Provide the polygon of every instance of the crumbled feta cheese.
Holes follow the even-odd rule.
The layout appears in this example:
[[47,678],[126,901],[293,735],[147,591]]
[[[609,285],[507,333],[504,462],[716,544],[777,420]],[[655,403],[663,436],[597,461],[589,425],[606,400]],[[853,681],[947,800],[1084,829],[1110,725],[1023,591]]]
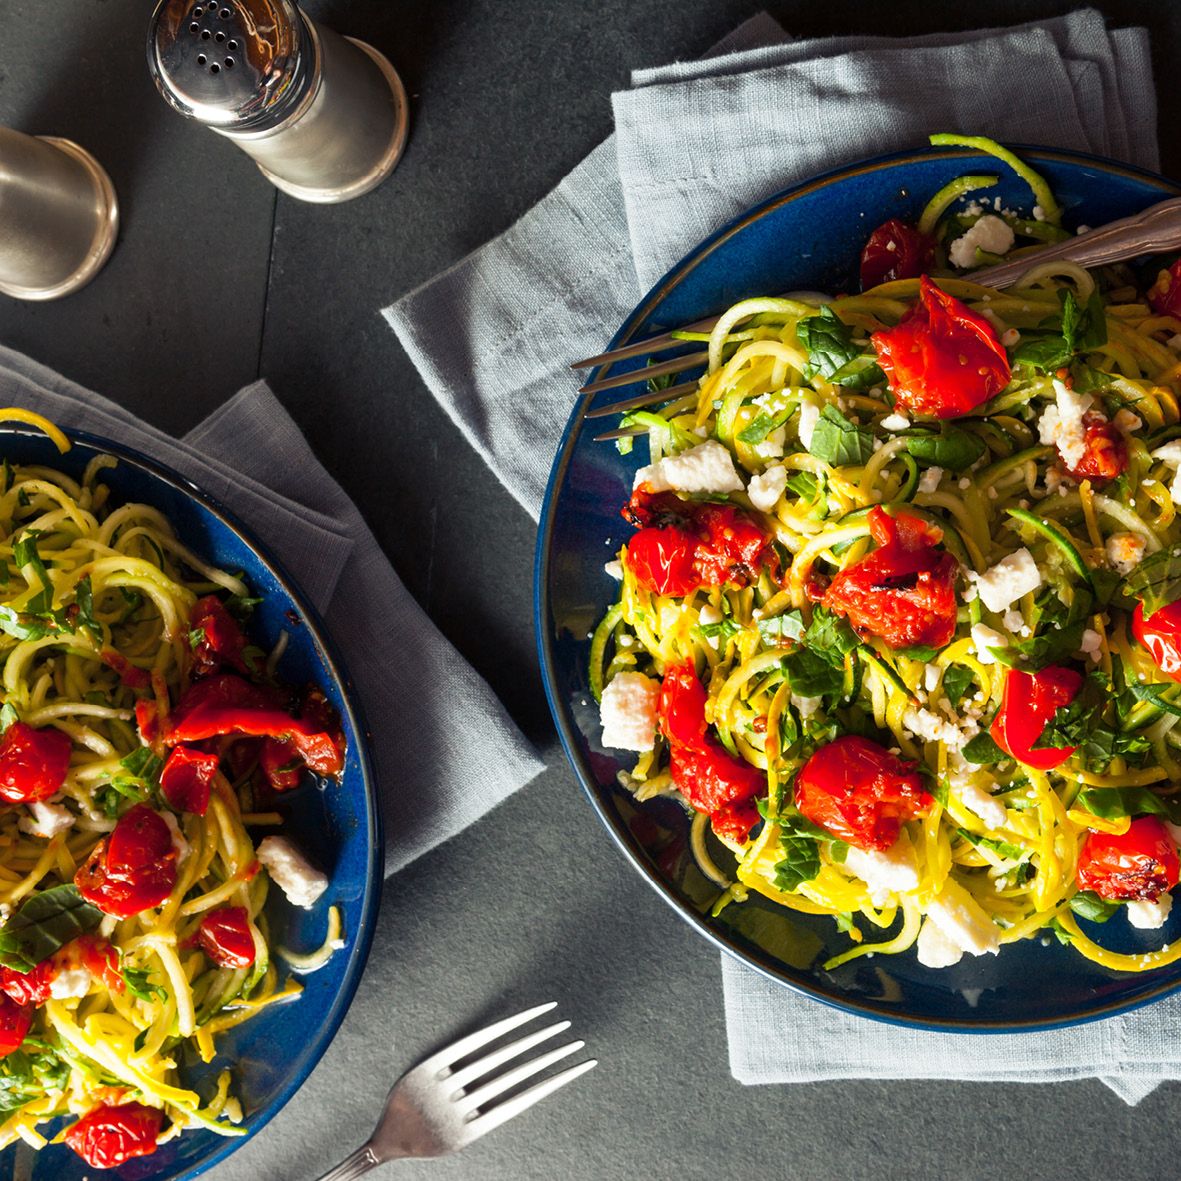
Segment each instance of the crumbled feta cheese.
[[972,485],[972,481],[969,477],[965,476],[958,481],[958,487],[962,490],[968,490]]
[[1004,348],[1013,348],[1018,344],[1021,338],[1021,334],[1018,329],[1010,327],[1004,330],[1000,337],[1000,342]]
[[786,426],[781,426],[769,432],[763,442],[754,446],[755,453],[764,458],[777,458],[783,456],[786,439]]
[[699,625],[707,626],[720,623],[723,617],[721,612],[710,604],[706,604],[700,610],[698,616],[698,621]]
[[1025,594],[1033,591],[1042,585],[1042,575],[1028,549],[1022,548],[1006,556],[982,575],[969,572],[969,578],[975,584],[984,605],[988,610],[998,613],[1006,611],[1014,602]]
[[904,713],[902,721],[905,728],[914,736],[933,742],[940,741],[950,750],[958,750],[964,746],[971,735],[978,731],[978,727],[974,721],[969,720],[962,729],[952,721],[945,720],[929,710],[922,708],[908,707]]
[[787,470],[782,466],[776,465],[753,477],[748,485],[747,493],[753,506],[763,512],[771,512],[786,488]]
[[1038,422],[1040,443],[1055,444],[1064,463],[1069,468],[1076,468],[1086,455],[1084,415],[1093,405],[1094,399],[1090,394],[1077,394],[1055,378],[1053,384],[1057,402],[1044,410]]
[[624,671],[616,674],[604,689],[600,705],[600,717],[603,730],[603,745],[614,749],[644,751],[652,749],[654,742],[660,682],[641,673]]
[[1140,429],[1143,425],[1143,420],[1136,414],[1125,407],[1117,411],[1112,421],[1119,431],[1125,434],[1130,434]]
[[1011,633],[1018,634],[1024,625],[1024,615],[1018,610],[1014,609],[1010,609],[1003,614],[1002,619],[1003,626]]
[[1045,209],[1039,204],[1035,204],[1032,210],[1034,220],[1039,221],[1044,221],[1046,217]]
[[928,916],[948,939],[971,955],[994,954],[999,950],[999,929],[971,894],[954,879],[948,878],[944,883],[941,893],[932,899],[928,906]]
[[939,968],[953,966],[963,958],[963,949],[945,935],[937,924],[929,918],[923,922],[916,944],[917,957],[920,963],[929,968]]
[[971,778],[966,775],[955,776],[955,785],[960,799],[965,806],[976,815],[991,829],[1001,828],[1006,822],[1007,812],[1003,804]]
[[31,815],[22,816],[18,821],[18,826],[21,830],[34,836],[50,839],[59,833],[67,830],[74,825],[76,817],[70,810],[61,805],[44,802],[32,802],[26,805]]
[[175,816],[171,812],[165,811],[161,814],[170,832],[172,845],[177,857],[177,864],[182,863],[190,851],[190,847],[181,831],[179,824]]
[[892,432],[897,432],[907,429],[911,424],[909,419],[902,415],[895,412],[883,418],[880,423],[882,429]]
[[799,418],[797,431],[800,442],[806,450],[810,449],[813,433],[820,417],[820,407],[810,399],[801,400],[799,411]]
[[1089,233],[1092,227],[1081,223],[1076,230],[1076,236],[1080,236],[1084,234]]
[[1008,639],[998,631],[982,623],[972,625],[971,632],[971,637],[975,650],[975,655],[981,664],[995,664],[997,660],[990,649],[1008,647]]
[[984,215],[969,228],[967,232],[950,245],[949,259],[957,267],[965,269],[977,266],[977,249],[993,254],[1002,255],[1012,248],[1015,238],[1012,228],[1002,219],[993,215]]
[[84,997],[89,992],[91,984],[91,973],[85,966],[68,964],[57,970],[50,984],[50,995],[52,999],[59,1000]]
[[309,910],[328,887],[328,877],[312,866],[303,855],[287,838],[280,836],[268,836],[261,841],[256,850],[257,859],[293,905]]
[[1098,632],[1092,629],[1085,629],[1082,634],[1080,644],[1080,651],[1097,664],[1102,658],[1102,638]]
[[924,470],[918,481],[918,492],[929,493],[936,491],[944,473],[944,469],[938,466],[931,466]]
[[889,901],[891,895],[907,892],[918,887],[919,879],[914,849],[904,833],[890,849],[883,852],[862,850],[853,845],[849,847],[844,864],[847,869],[866,883],[875,905],[883,905]]
[[623,566],[620,560],[616,559],[605,563],[604,570],[609,576],[617,581],[621,581],[623,577]]
[[1105,547],[1107,559],[1112,568],[1122,576],[1128,575],[1140,562],[1146,549],[1145,539],[1137,534],[1129,532],[1114,533],[1107,538]]
[[812,717],[819,711],[822,699],[820,696],[798,696],[793,694],[790,701],[803,721]]
[[726,493],[743,490],[743,483],[735,469],[729,450],[716,440],[709,440],[678,454],[664,457],[658,463],[641,468],[636,474],[633,488],[648,485],[653,492],[672,491],[707,493]]
[[1159,929],[1165,922],[1171,910],[1173,898],[1171,894],[1165,892],[1155,900],[1134,900],[1127,903],[1125,908],[1129,923],[1135,928],[1147,930]]
[[938,685],[943,672],[938,665],[932,664],[926,664],[924,667],[924,687],[927,692],[933,692]]
[[1173,467],[1176,473],[1169,492],[1175,505],[1181,506],[1181,440],[1176,440],[1152,451],[1151,456]]

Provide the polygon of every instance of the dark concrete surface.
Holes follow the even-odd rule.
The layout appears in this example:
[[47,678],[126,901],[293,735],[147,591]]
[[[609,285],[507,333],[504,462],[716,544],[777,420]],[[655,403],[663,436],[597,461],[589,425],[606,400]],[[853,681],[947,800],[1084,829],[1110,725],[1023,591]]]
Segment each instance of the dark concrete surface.
[[[740,1088],[728,1073],[717,956],[645,888],[610,845],[559,753],[541,691],[531,635],[530,582],[534,528],[437,408],[377,311],[509,225],[610,131],[610,91],[625,84],[630,68],[695,55],[760,6],[754,0],[322,0],[307,5],[327,25],[374,42],[399,66],[413,99],[412,139],[401,167],[380,191],[343,207],[312,207],[278,195],[232,145],[172,114],[156,96],[143,65],[148,0],[0,0],[0,125],[78,139],[108,166],[123,202],[123,237],[109,267],[87,291],[53,305],[22,304],[0,297],[0,338],[171,430],[185,430],[248,381],[265,376],[368,519],[410,591],[501,695],[518,722],[545,752],[552,769],[511,802],[388,884],[370,966],[341,1032],[308,1084],[268,1128],[215,1171],[218,1181],[284,1181],[315,1177],[366,1136],[390,1081],[424,1052],[506,1011],[555,997],[602,1063],[588,1078],[449,1162],[388,1167],[409,1177],[522,1179],[823,1178],[1171,1178],[1181,1173],[1181,1126],[1170,1116],[1179,1091],[1165,1086],[1133,1110],[1095,1081],[1049,1086],[847,1082],[792,1088]],[[1067,11],[1071,3],[767,2],[765,6],[798,36],[858,32],[901,34],[1006,24]],[[1114,23],[1145,23],[1153,32],[1165,172],[1181,174],[1181,122],[1173,99],[1181,4],[1148,1],[1097,4]]]

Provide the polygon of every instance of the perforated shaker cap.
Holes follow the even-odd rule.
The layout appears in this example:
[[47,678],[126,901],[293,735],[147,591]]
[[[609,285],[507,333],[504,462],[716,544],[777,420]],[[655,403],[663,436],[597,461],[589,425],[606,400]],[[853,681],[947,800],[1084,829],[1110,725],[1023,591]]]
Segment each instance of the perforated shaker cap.
[[279,125],[301,102],[313,70],[313,50],[305,22],[292,0],[160,0],[152,17],[148,41],[149,70],[165,101],[185,116],[226,131],[260,131]]

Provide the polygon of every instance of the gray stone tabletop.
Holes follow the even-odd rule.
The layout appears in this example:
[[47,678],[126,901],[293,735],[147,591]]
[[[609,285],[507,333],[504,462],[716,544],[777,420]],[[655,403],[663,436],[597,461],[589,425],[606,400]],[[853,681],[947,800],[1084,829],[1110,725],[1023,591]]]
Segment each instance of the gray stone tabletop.
[[[0,0],[0,125],[79,140],[109,168],[123,202],[123,236],[109,267],[86,291],[53,305],[22,304],[0,296],[0,339],[175,432],[186,430],[243,385],[264,376],[305,431],[322,460],[359,505],[412,594],[496,691],[548,761],[548,772],[473,828],[387,883],[370,964],[340,1033],[307,1084],[271,1124],[215,1170],[217,1181],[300,1181],[316,1177],[366,1137],[392,1079],[426,1052],[498,1016],[552,997],[602,1063],[593,1073],[455,1159],[388,1166],[388,1176],[511,1180],[712,1178],[1169,1178],[1181,1172],[1181,1124],[1170,1114],[1180,1092],[1168,1085],[1131,1109],[1095,1080],[1050,1086],[852,1082],[744,1089],[729,1076],[717,954],[651,892],[614,849],[560,753],[541,690],[530,620],[534,527],[435,405],[378,310],[511,224],[610,131],[610,95],[632,68],[696,54],[760,6],[756,0],[311,0],[307,8],[327,25],[373,42],[396,63],[411,94],[414,121],[405,160],[380,191],[345,206],[317,207],[280,196],[232,145],[174,115],[157,97],[144,67],[148,3],[129,0]],[[1069,1],[977,0],[972,4],[767,1],[766,6],[793,34],[910,33],[1005,24],[1068,11]],[[1181,4],[1098,2],[1113,22],[1148,24],[1153,34],[1165,172],[1181,175],[1181,120],[1172,94],[1181,37]]]

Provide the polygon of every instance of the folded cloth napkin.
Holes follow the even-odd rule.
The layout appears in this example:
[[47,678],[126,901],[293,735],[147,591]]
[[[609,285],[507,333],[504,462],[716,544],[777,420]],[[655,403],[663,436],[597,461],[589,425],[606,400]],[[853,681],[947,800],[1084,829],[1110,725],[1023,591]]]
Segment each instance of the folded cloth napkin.
[[[617,131],[508,231],[386,310],[385,315],[440,403],[520,503],[538,516],[549,466],[580,384],[563,362],[598,352],[646,288],[694,244],[759,200],[811,175],[857,158],[923,145],[930,131],[952,130],[1115,155],[1149,168],[1157,167],[1155,101],[1145,29],[1108,30],[1097,11],[1087,10],[1015,28],[898,40],[863,36],[794,42],[766,15],[748,22],[703,60],[635,72],[631,89],[612,96]],[[1076,1029],[1046,1034],[975,1037],[903,1030],[819,1006],[723,956],[723,979],[732,1072],[743,1083],[767,1083],[855,1077],[959,1078],[1041,1082],[1096,1076],[1132,1104],[1162,1080],[1181,1076],[1181,1043],[1170,1034],[1181,1026],[1181,999]]]
[[0,347],[0,405],[16,405],[41,413],[65,428],[83,429],[130,446],[182,473],[246,521],[296,578],[326,622],[353,679],[373,735],[372,747],[385,824],[387,874],[463,829],[534,776],[543,766],[487,685],[442,636],[400,582],[354,504],[316,459],[303,435],[263,382],[245,388],[181,440],[171,438],[104,398],[82,388],[17,353]]

